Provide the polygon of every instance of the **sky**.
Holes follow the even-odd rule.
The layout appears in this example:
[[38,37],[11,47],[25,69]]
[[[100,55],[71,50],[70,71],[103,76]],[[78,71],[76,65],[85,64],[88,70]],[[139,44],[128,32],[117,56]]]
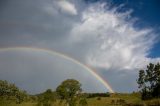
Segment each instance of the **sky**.
[[55,90],[58,85],[65,79],[72,78],[79,80],[82,84],[83,90],[87,92],[108,92],[104,85],[92,75],[84,68],[73,62],[67,60],[59,56],[36,50],[19,50],[15,49],[5,50],[1,50],[4,48],[25,47],[46,49],[51,51],[55,51],[66,55],[80,62],[85,65],[91,67],[99,75],[108,82],[115,92],[130,92],[138,90],[136,80],[138,77],[138,71],[145,68],[149,62],[156,63],[160,61],[160,21],[158,12],[160,11],[160,4],[159,0],[13,0],[1,0],[0,3],[0,80],[6,80],[15,84],[22,89],[23,89],[32,94],[39,93],[49,88]]

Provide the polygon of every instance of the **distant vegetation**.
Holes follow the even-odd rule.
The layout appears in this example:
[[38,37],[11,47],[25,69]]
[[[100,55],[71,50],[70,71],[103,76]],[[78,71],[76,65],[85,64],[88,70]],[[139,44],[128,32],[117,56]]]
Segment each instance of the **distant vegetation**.
[[87,98],[91,98],[100,97],[109,97],[110,95],[110,93],[108,92],[106,93],[85,93],[81,94],[83,95]]
[[48,89],[44,92],[36,95],[30,95],[25,91],[21,90],[13,84],[0,80],[0,106],[160,106],[160,64],[158,63],[155,65],[150,63],[147,67],[146,70],[140,70],[139,73],[139,77],[137,81],[138,82],[140,91],[139,92],[127,93],[86,93],[82,92],[81,84],[76,80],[74,79],[68,79],[64,81],[57,87],[55,91]]

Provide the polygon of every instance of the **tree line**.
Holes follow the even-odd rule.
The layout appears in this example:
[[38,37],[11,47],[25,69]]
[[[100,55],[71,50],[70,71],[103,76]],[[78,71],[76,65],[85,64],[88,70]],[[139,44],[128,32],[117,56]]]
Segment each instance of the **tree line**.
[[81,94],[83,95],[87,98],[91,98],[100,97],[110,97],[110,93],[108,92],[104,93],[85,93]]
[[56,91],[51,91],[53,90],[49,89],[44,92],[40,94],[34,95],[30,95],[25,91],[20,90],[20,89],[13,84],[9,83],[6,81],[0,80],[0,102],[3,101],[7,101],[7,102],[11,101],[12,102],[17,102],[15,103],[19,104],[25,101],[32,101],[37,102],[37,106],[51,106],[54,101],[59,100],[61,104],[63,101],[66,104],[70,106],[74,106],[78,103],[81,106],[86,106],[87,104],[87,102],[85,98],[82,94],[81,92],[82,92],[81,84],[76,80],[74,79],[68,79],[64,81],[56,88]]
[[[46,90],[46,91],[40,94],[34,95],[30,95],[25,91],[21,90],[13,84],[9,83],[6,81],[0,80],[0,102],[3,101],[13,101],[20,105],[21,102],[28,101],[32,101],[37,102],[37,106],[51,106],[52,103],[58,100],[61,104],[62,102],[70,106],[76,106],[77,102],[79,105],[80,106],[87,106],[87,98],[102,97],[109,97],[110,95],[110,93],[83,93],[82,90],[80,82],[74,79],[68,79],[64,81],[55,89],[57,90],[53,91],[50,89]],[[150,63],[145,69],[139,70],[139,75],[137,81],[141,95],[142,100],[146,100],[156,98],[160,98],[160,65],[159,63],[155,64]]]

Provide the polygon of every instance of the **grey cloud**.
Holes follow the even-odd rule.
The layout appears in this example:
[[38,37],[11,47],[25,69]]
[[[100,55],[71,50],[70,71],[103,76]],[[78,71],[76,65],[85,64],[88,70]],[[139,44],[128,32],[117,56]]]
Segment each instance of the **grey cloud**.
[[[51,0],[44,0],[46,1],[40,0],[34,0],[36,1],[29,0],[25,1],[21,0],[17,0],[15,1],[11,1],[6,3],[6,6],[1,9],[0,14],[1,12],[0,25],[1,29],[0,32],[2,37],[4,37],[4,39],[0,42],[4,44],[5,42],[3,41],[8,41],[7,45],[16,45],[20,45],[26,43],[26,45],[40,45],[39,42],[41,42],[44,44],[42,45],[46,44],[42,42],[48,41],[47,42],[55,43],[56,41],[59,42],[59,40],[64,40],[68,33],[72,27],[72,24],[76,21],[76,17],[61,13],[56,7],[53,1]],[[51,8],[48,11],[47,8]],[[22,41],[23,43],[20,42]],[[29,43],[27,42],[30,41]]]
[[93,92],[97,91],[98,92],[102,92],[106,91],[107,93],[107,90],[92,74],[88,72],[85,68],[81,67],[75,63],[72,62],[64,59],[58,56],[54,55],[47,54],[43,52],[35,51],[29,51],[23,50],[25,51],[19,50],[14,50],[10,51],[6,51],[0,52],[0,79],[6,80],[6,79],[13,83],[14,83],[22,89],[26,90],[30,93],[39,93],[49,88],[54,89],[64,80],[66,79],[73,78],[78,80],[82,83],[82,87],[84,91]]

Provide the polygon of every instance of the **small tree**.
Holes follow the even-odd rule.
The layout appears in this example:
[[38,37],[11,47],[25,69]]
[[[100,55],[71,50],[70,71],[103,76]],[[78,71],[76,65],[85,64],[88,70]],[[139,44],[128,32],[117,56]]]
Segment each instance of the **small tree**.
[[76,105],[76,101],[77,101],[81,92],[81,84],[76,80],[72,79],[68,79],[64,81],[57,87],[56,91],[58,95],[61,100],[65,100],[68,105],[71,106],[75,106]]
[[42,106],[40,105],[47,106],[51,106],[51,103],[56,101],[56,95],[54,91],[53,93],[51,89],[47,89],[46,91],[38,96],[38,102],[37,106]]
[[81,100],[80,98],[79,105],[82,106],[87,106],[88,105],[87,102],[86,98],[82,98]]
[[13,100],[17,103],[19,104],[24,101],[26,101],[26,100],[28,96],[26,92],[27,91],[23,91],[21,90],[13,84],[9,83],[6,81],[0,80],[0,98],[1,98],[5,100]]
[[160,97],[160,64],[158,63],[155,65],[151,63],[148,66],[147,64],[147,69],[145,70],[140,70],[139,73],[139,77],[137,81],[138,85],[139,83],[139,88],[141,89],[142,97],[143,101],[144,99],[148,99]]

